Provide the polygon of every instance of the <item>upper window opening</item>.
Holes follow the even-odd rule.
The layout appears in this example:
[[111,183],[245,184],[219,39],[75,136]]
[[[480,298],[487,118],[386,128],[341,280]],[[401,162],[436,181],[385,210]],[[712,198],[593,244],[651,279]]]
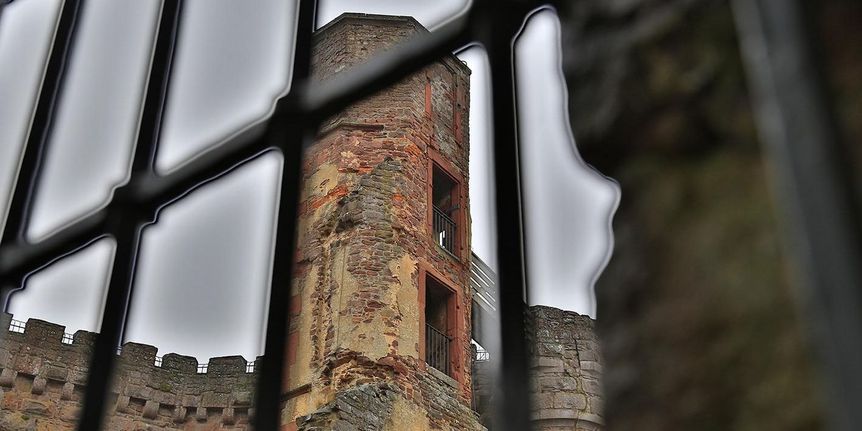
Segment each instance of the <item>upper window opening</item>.
[[433,227],[435,239],[438,245],[454,255],[456,253],[458,237],[458,231],[455,213],[459,208],[457,188],[458,190],[458,182],[435,164],[433,168],[432,189],[433,221]]

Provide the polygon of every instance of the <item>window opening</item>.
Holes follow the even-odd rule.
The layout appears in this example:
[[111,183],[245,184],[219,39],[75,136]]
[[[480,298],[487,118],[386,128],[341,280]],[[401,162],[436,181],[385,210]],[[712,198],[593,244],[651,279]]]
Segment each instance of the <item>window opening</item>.
[[453,302],[454,297],[453,292],[431,277],[426,277],[425,304],[426,341],[425,358],[427,364],[450,376],[450,362],[453,336],[450,323],[451,319],[450,306]]
[[459,209],[457,196],[458,185],[457,181],[443,171],[440,167],[435,164],[433,168],[432,184],[433,225],[435,241],[439,246],[455,256],[458,238],[455,211]]

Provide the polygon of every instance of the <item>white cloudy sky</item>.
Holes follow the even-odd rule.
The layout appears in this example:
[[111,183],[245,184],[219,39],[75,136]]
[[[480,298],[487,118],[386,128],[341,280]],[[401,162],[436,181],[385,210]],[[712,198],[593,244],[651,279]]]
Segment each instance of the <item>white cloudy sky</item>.
[[[145,231],[126,339],[160,346],[160,354],[173,351],[202,359],[238,353],[250,359],[261,352],[275,202],[281,159],[273,152],[162,211],[159,223]],[[528,239],[529,301],[594,315],[592,283],[611,251],[609,217],[618,200],[617,186],[585,166],[576,151],[566,118],[564,85],[559,68],[559,23],[553,13],[547,10],[532,17],[517,45],[518,93]],[[88,2],[56,123],[29,234],[35,240],[103,203],[112,186],[125,179],[158,5],[155,0],[93,0]],[[259,1],[254,8],[234,0],[188,0],[158,162],[159,169],[171,170],[219,140],[266,116],[274,99],[287,90],[294,4],[278,0]],[[25,0],[6,6],[0,27],[0,204],[8,197],[60,0]],[[113,247],[112,240],[104,239],[30,277],[25,290],[15,295],[9,309],[17,319],[40,318],[67,325],[67,331],[98,328]],[[471,67],[471,202],[474,252],[494,267],[496,258],[493,219],[489,82],[487,62],[483,50],[476,46],[458,54]],[[320,2],[319,25],[346,11],[410,15],[431,29],[466,7],[464,1],[450,0],[435,2],[378,0],[359,2],[332,0]]]

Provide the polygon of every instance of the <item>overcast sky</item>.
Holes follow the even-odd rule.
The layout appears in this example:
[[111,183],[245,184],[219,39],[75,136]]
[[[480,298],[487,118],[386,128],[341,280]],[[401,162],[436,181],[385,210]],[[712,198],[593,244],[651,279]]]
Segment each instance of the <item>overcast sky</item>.
[[[126,339],[156,345],[161,355],[173,351],[202,359],[239,353],[250,359],[261,353],[274,217],[281,161],[273,152],[163,210],[158,224],[145,231]],[[566,118],[564,85],[559,68],[559,25],[553,12],[542,12],[531,20],[517,46],[519,108],[527,222],[530,301],[594,315],[593,281],[610,253],[609,217],[618,199],[617,186],[585,166],[576,152]],[[29,236],[37,239],[102,204],[109,194],[110,187],[125,180],[158,6],[154,0],[89,0],[55,126]],[[163,171],[173,169],[221,139],[266,116],[276,98],[287,90],[294,5],[280,0],[257,1],[254,8],[234,0],[188,0],[157,165]],[[7,5],[0,24],[0,193],[7,200],[11,183],[59,4],[58,0],[26,0]],[[17,319],[40,318],[67,325],[67,331],[98,328],[113,247],[112,240],[103,240],[29,278],[26,289],[14,296],[9,309]],[[482,48],[471,48],[459,54],[471,69],[471,142],[470,187],[474,251],[492,266],[496,266],[493,219],[491,145],[487,59]],[[409,15],[432,28],[464,8],[465,2],[449,0],[422,7],[423,1],[364,1],[359,11],[355,1],[321,1],[319,26],[345,11]]]

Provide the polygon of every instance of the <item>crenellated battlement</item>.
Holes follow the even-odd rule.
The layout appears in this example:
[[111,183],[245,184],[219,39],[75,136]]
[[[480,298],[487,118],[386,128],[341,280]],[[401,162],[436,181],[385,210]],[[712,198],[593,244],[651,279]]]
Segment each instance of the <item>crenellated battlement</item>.
[[[216,425],[222,429],[243,429],[253,414],[253,396],[257,373],[253,364],[241,356],[216,357],[201,365],[195,358],[172,353],[159,357],[157,347],[138,343],[126,343],[118,351],[119,358],[112,388],[110,418],[113,428],[121,429],[138,422],[182,430],[186,423],[195,422]],[[38,319],[30,319],[25,323],[14,321],[10,314],[0,312],[0,388],[3,392],[0,428],[31,421],[50,424],[54,430],[74,427],[89,372],[89,361],[97,334],[83,330],[70,334],[65,333],[65,327]]]

